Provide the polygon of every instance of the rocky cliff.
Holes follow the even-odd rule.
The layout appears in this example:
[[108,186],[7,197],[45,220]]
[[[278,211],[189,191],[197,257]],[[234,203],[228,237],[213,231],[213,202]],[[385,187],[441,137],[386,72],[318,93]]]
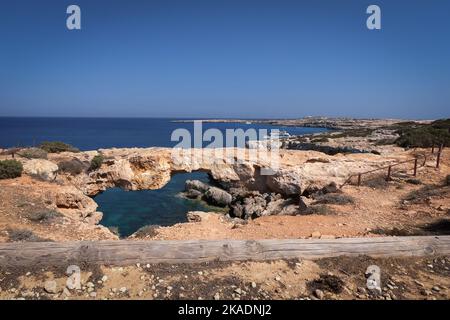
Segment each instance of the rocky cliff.
[[[57,164],[66,161],[76,159],[87,164],[97,153],[101,153],[105,159],[103,163],[99,169],[91,172],[85,171],[75,175],[70,173],[59,173],[56,180],[65,185],[73,185],[87,195],[92,196],[110,187],[120,187],[130,190],[158,189],[164,186],[170,179],[173,174],[184,172],[202,171],[210,173],[213,179],[223,184],[236,184],[251,190],[266,191],[272,191],[287,196],[301,193],[306,188],[312,185],[322,187],[332,182],[339,184],[345,181],[348,176],[355,173],[376,168],[409,156],[403,153],[397,154],[387,158],[371,154],[357,154],[329,156],[319,152],[307,151],[280,150],[279,155],[273,157],[278,163],[274,166],[269,153],[260,151],[257,157],[250,157],[247,149],[217,149],[193,149],[176,152],[168,148],[130,148],[126,149],[101,149],[97,152],[65,153],[50,155],[49,160],[41,160]],[[274,169],[272,175],[263,175],[262,170],[269,168]],[[52,177],[53,173],[41,172],[42,177]],[[48,166],[49,170],[54,170],[56,166]],[[36,160],[32,160],[36,166]]]
[[[172,175],[183,172],[202,171],[209,173],[217,186],[231,194],[233,203],[229,206],[235,217],[244,218],[270,215],[297,214],[300,197],[310,190],[317,190],[333,183],[340,185],[352,174],[380,167],[399,160],[412,157],[409,152],[401,151],[385,156],[370,154],[338,154],[333,156],[314,151],[280,150],[276,158],[270,158],[271,153],[259,149],[256,157],[250,157],[250,149],[203,149],[175,150],[166,148],[126,148],[124,149],[105,149],[75,153],[48,154],[48,159],[25,159],[16,154],[16,159],[23,163],[24,173],[22,177],[17,179],[0,181],[5,201],[4,212],[7,216],[8,211],[24,208],[21,199],[35,199],[24,201],[32,207],[37,205],[61,212],[67,220],[67,224],[61,226],[61,238],[65,238],[68,230],[83,232],[76,238],[110,238],[114,236],[107,229],[97,225],[102,217],[92,196],[112,187],[119,187],[129,190],[157,189],[163,187],[170,179]],[[91,159],[100,154],[104,157],[100,168],[90,169]],[[230,196],[221,197],[205,193],[204,198],[223,199],[229,204]],[[273,169],[272,175],[264,175],[264,169]],[[9,199],[17,198],[17,206]],[[216,194],[221,190],[212,189]],[[12,222],[4,223],[10,227]],[[43,231],[38,235],[45,236]],[[275,159],[278,163],[270,162]],[[58,231],[53,229],[52,234]]]

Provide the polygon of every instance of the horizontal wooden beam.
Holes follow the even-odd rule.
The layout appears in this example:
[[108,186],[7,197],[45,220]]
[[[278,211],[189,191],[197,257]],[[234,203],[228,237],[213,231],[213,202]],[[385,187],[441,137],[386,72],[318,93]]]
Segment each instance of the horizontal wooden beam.
[[309,259],[342,256],[367,255],[377,257],[400,256],[398,257],[437,255],[450,255],[450,236],[418,236],[416,237],[384,237],[362,238],[320,239],[283,239],[261,240],[201,240],[179,241],[132,241],[128,240],[112,241],[45,242],[27,243],[0,243],[0,268],[35,266],[67,266],[71,264],[82,265],[128,265],[138,263],[191,263],[217,260],[222,261],[265,260],[302,258]]

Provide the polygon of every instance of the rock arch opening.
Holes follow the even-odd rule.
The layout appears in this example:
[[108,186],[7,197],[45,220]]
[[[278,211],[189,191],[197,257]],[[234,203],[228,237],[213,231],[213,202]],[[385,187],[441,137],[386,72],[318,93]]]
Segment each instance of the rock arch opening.
[[126,237],[131,235],[143,227],[155,225],[160,226],[169,226],[178,223],[187,222],[186,214],[190,211],[211,211],[214,209],[201,201],[194,199],[190,199],[181,195],[185,188],[185,184],[187,180],[197,180],[206,183],[210,183],[210,179],[207,172],[203,171],[187,173],[176,172],[172,173],[170,181],[160,189],[152,190],[127,191],[127,190],[119,187],[109,188],[95,196],[94,199],[98,206],[98,210],[104,214],[100,224],[109,228],[122,237]]

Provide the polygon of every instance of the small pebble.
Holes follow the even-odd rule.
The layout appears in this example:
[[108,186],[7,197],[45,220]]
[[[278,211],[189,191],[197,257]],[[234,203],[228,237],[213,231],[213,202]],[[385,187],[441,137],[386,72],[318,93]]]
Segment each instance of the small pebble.
[[317,298],[322,300],[324,297],[324,292],[322,290],[318,289],[317,288],[314,292],[314,294]]

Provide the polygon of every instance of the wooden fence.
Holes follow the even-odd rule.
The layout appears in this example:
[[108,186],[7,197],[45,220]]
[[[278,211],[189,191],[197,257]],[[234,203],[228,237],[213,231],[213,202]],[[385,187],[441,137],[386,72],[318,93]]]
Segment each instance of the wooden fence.
[[[350,183],[353,178],[357,177],[357,186],[360,186],[362,181],[362,176],[365,175],[380,171],[387,171],[386,177],[386,181],[389,181],[391,178],[393,168],[400,165],[409,163],[413,163],[413,167],[412,169],[414,178],[417,174],[417,170],[425,165],[427,161],[427,157],[426,154],[419,154],[413,158],[406,160],[397,162],[390,165],[371,170],[350,175],[344,183],[339,187],[341,188]],[[441,157],[444,147],[443,145],[440,145],[436,157],[436,168],[439,168],[440,164]],[[434,155],[434,151],[435,147],[433,146],[431,151],[431,155]],[[423,161],[419,166],[419,159],[422,157]]]
[[73,264],[80,266],[91,265],[129,265],[137,263],[195,263],[209,261],[231,261],[254,260],[291,259],[297,258],[312,259],[341,256],[367,255],[377,257],[397,256],[401,257],[435,255],[450,255],[450,236],[418,236],[416,237],[382,237],[360,238],[322,239],[282,239],[260,240],[201,240],[179,241],[132,241],[128,240],[110,241],[95,241],[16,243],[0,243],[0,268],[39,266],[66,266]]

